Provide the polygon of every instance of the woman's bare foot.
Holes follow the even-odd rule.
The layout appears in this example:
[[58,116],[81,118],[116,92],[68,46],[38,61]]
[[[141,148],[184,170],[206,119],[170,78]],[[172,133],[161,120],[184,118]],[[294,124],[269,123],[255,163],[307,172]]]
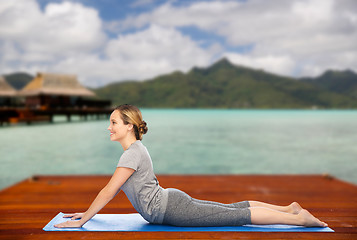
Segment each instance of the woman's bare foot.
[[302,222],[302,225],[308,227],[326,227],[329,226],[325,223],[321,221],[315,217],[310,213],[307,210],[303,209],[302,209],[298,215],[300,218]]
[[293,214],[299,214],[302,209],[303,211],[303,208],[296,202],[291,203],[288,207],[288,211],[286,212]]

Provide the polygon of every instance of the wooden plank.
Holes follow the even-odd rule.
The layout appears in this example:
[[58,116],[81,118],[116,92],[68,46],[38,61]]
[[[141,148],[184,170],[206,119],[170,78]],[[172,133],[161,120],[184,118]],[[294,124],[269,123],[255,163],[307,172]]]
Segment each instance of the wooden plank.
[[[293,201],[297,201],[304,207],[322,220],[328,222],[330,227],[334,229],[336,233],[255,233],[233,232],[45,232],[41,229],[59,212],[76,212],[85,211],[96,195],[108,181],[111,176],[38,176],[21,182],[0,192],[0,239],[152,239],[292,239],[357,239],[357,186],[334,178],[314,175],[166,175],[158,176],[160,183],[164,187],[172,187],[181,189],[196,198],[212,200],[227,203],[245,200],[255,200],[269,202],[275,204],[286,205]],[[131,213],[135,211],[123,193],[119,193],[100,213]]]

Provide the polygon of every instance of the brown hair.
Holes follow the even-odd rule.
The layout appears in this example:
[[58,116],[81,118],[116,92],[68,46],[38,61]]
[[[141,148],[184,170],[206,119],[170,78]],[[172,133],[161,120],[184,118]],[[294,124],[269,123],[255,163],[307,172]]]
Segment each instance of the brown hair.
[[119,106],[118,106],[113,110],[118,110],[123,121],[125,125],[129,124],[133,124],[134,131],[136,139],[138,140],[142,140],[142,136],[147,133],[148,129],[146,122],[144,121],[143,120],[141,112],[137,107],[129,104],[124,104]]

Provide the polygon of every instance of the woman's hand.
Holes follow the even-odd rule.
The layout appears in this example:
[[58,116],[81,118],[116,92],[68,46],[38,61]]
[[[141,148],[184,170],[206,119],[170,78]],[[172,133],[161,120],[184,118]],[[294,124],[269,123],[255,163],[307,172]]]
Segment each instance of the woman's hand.
[[83,217],[84,213],[75,213],[73,214],[67,214],[62,217],[65,218],[71,218],[71,220],[81,219]]
[[[80,228],[96,214],[119,192],[120,188],[135,171],[134,169],[122,167],[118,167],[115,171],[111,179],[108,183],[100,192],[89,208],[85,213],[81,213],[67,214],[62,217],[66,218],[70,218],[73,220],[62,223],[54,225],[54,227],[61,228]],[[82,220],[75,220],[80,219]]]
[[85,213],[75,213],[73,214],[67,214],[62,217],[65,218],[71,218],[72,221],[68,221],[58,224],[54,225],[54,227],[59,228],[78,228],[82,227],[83,224],[78,221],[74,221],[72,220],[81,219],[84,214]]
[[79,220],[69,220],[71,221],[67,221],[59,224],[54,225],[54,227],[59,228],[81,228],[82,226],[82,225]]

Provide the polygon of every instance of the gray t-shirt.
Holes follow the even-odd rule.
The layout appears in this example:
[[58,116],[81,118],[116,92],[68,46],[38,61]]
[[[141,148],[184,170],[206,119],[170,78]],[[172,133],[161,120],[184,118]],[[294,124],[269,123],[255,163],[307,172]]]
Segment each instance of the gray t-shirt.
[[161,224],[163,220],[168,200],[168,191],[160,186],[158,181],[154,173],[151,158],[146,148],[140,140],[135,141],[121,156],[117,167],[124,167],[134,169],[135,171],[123,185],[121,188],[124,192],[133,206],[147,222]]

